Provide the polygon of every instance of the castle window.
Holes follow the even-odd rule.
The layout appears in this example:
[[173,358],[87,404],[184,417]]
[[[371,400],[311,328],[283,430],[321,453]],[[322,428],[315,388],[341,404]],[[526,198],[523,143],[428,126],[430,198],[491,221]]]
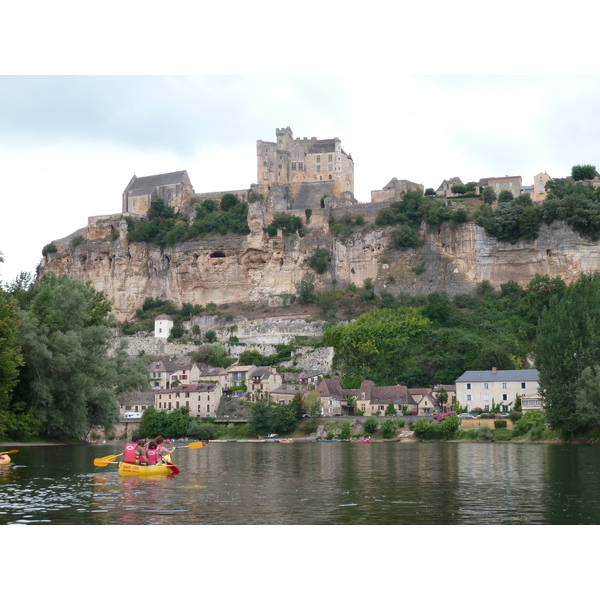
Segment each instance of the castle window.
[[319,163],[316,167],[316,171],[319,172],[321,172],[321,166]]
[[328,162],[332,162],[332,155],[328,155]]
[[319,163],[321,162],[321,157],[319,156],[316,157],[316,162]]
[[329,177],[330,181],[332,179],[332,175],[330,173]]
[[304,170],[303,167],[303,162],[298,162],[298,169],[299,171],[303,171]]
[[291,170],[294,171],[296,170],[296,162],[292,162],[291,165]]
[[333,169],[333,165],[328,165],[328,170],[330,173]]

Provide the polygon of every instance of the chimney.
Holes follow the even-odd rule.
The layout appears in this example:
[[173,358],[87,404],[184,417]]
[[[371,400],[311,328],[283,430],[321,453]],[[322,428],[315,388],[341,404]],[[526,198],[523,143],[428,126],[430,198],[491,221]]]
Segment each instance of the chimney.
[[495,375],[497,373],[497,369],[498,368],[494,367],[493,366],[492,371]]

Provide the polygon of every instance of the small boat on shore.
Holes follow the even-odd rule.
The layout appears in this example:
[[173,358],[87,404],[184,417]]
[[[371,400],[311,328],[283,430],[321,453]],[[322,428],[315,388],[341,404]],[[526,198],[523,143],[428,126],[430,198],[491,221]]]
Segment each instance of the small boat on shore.
[[371,442],[371,440],[367,438],[363,438],[360,440],[360,444],[370,444]]
[[280,439],[279,442],[282,443],[294,443],[294,440],[292,439]]

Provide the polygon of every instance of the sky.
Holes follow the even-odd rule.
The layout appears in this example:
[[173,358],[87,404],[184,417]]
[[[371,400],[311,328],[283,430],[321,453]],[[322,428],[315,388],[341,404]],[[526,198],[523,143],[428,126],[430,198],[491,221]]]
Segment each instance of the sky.
[[355,169],[355,196],[359,202],[369,202],[371,191],[383,188],[394,176],[437,189],[443,180],[457,175],[464,183],[491,176],[522,175],[524,185],[531,184],[536,173],[546,171],[551,177],[565,177],[575,164],[600,164],[600,76],[398,76],[384,82],[376,75],[351,76],[159,75],[6,75],[0,77],[0,162],[2,174],[2,217],[0,222],[1,280],[9,284],[21,271],[34,272],[44,245],[86,226],[89,216],[113,214],[121,211],[121,195],[131,178],[186,169],[196,192],[246,189],[256,181],[256,140],[275,141],[275,128],[290,126],[295,137],[340,138],[343,149],[353,157]]
[[463,0],[450,4],[433,0],[412,6],[373,0],[367,6],[305,0],[301,12],[271,0],[206,6],[186,0],[173,0],[167,5],[151,0],[107,1],[91,7],[71,0],[33,1],[3,7],[4,30],[0,40],[0,233],[0,280],[5,286],[22,272],[35,272],[44,246],[85,226],[89,216],[113,214],[121,211],[121,194],[132,177],[187,170],[196,193],[244,189],[256,182],[256,140],[275,141],[275,128],[290,126],[295,137],[340,138],[343,149],[354,158],[356,200],[369,203],[371,191],[382,189],[394,176],[435,188],[444,180],[458,175],[464,183],[492,176],[521,175],[526,186],[540,170],[556,178],[568,175],[574,164],[600,164],[600,87],[595,36],[584,33],[582,17],[591,22],[600,10],[580,0],[572,0],[568,10],[525,0],[508,0],[488,15],[483,5]]

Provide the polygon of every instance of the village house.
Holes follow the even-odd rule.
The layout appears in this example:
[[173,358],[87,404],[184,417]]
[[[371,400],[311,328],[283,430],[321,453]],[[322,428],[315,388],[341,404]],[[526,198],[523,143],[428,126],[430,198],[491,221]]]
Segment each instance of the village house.
[[157,410],[171,410],[184,407],[189,409],[189,414],[198,418],[207,417],[216,417],[222,394],[222,389],[218,383],[200,383],[198,384],[181,384],[176,387],[166,390],[162,390],[156,393],[154,397],[154,405]]
[[424,416],[435,414],[440,411],[440,407],[439,402],[435,399],[431,388],[409,388],[409,392],[413,398],[417,405],[417,411],[419,416],[423,415]]
[[434,395],[437,401],[438,396],[438,392],[442,389],[446,391],[447,399],[444,403],[440,403],[440,410],[447,412],[451,411],[456,402],[456,384],[440,384],[432,387]]
[[197,363],[192,366],[190,373],[190,383],[210,383],[214,382],[219,384],[224,391],[228,390],[229,384],[229,375],[226,369],[219,367],[210,367],[203,363]]
[[347,406],[347,402],[340,384],[336,379],[325,379],[320,381],[316,387],[316,391],[320,396],[322,403],[321,414],[328,416],[339,415],[343,415],[343,408]]
[[406,193],[409,191],[417,191],[424,192],[424,186],[407,180],[399,180],[395,177],[380,190],[371,191],[371,203],[374,203],[388,201],[401,201]]
[[[252,374],[257,368],[255,365],[246,365],[244,366],[236,366],[227,370],[229,383],[229,390],[231,390],[231,396],[240,399],[244,399],[249,388]],[[239,388],[233,390],[231,388]],[[238,389],[240,388],[246,388],[244,389]]]
[[303,399],[307,392],[293,389],[286,389],[280,388],[274,390],[270,392],[269,399],[270,402],[281,405],[290,404],[295,396],[299,393]]
[[498,370],[494,368],[488,371],[467,371],[456,380],[456,388],[457,402],[469,412],[478,410],[485,411],[497,410],[499,412],[506,412],[514,409],[517,397],[521,397],[521,405],[523,410],[542,410],[542,403],[539,388],[539,373],[537,369],[514,370]]
[[447,197],[456,195],[450,190],[454,184],[463,184],[462,180],[458,177],[452,177],[448,180],[444,180],[436,190],[436,196],[440,196]]
[[476,186],[476,191],[479,195],[484,187],[491,187],[497,195],[504,190],[512,191],[514,197],[518,196],[521,192],[522,186],[522,176],[506,176],[504,177],[500,177],[492,178],[494,177],[480,179]]
[[149,371],[151,387],[157,389],[169,389],[174,381],[187,382],[191,366],[175,361],[157,361],[150,364]]
[[407,387],[398,385],[377,387],[374,382],[370,380],[366,380],[361,383],[356,400],[356,410],[361,411],[365,416],[378,415],[384,415],[389,405],[393,405],[397,413],[402,413],[406,411],[410,414],[418,414],[418,406]]
[[266,367],[259,367],[254,370],[250,376],[248,386],[249,400],[253,402],[264,400],[269,400],[270,393],[275,390],[280,388],[282,384],[282,376],[272,367],[268,366]]

